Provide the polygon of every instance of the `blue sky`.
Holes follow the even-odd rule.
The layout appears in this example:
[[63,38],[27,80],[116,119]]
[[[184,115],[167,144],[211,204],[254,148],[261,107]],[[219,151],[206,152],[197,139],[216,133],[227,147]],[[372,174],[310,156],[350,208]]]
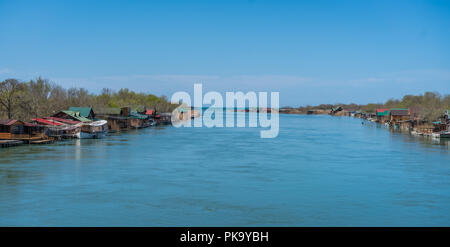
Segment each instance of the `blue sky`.
[[381,102],[393,97],[399,98],[406,94],[418,94],[428,91],[450,94],[450,1],[207,1],[15,1],[0,0],[0,79],[13,78],[28,80],[40,75],[66,87],[83,87],[97,93],[104,87],[116,89],[127,87],[134,90],[168,96],[177,91],[193,92],[193,83],[203,83],[204,91],[280,91],[280,104],[294,106],[325,103],[358,103]]

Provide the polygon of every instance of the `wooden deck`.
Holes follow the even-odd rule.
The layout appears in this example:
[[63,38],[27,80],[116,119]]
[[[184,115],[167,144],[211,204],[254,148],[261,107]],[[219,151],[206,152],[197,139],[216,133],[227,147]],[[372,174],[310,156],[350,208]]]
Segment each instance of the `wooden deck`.
[[0,140],[0,148],[5,148],[9,147],[16,146],[23,144],[25,142],[18,140]]
[[54,141],[54,139],[44,139],[42,140],[36,140],[28,142],[31,144],[46,144],[53,143]]

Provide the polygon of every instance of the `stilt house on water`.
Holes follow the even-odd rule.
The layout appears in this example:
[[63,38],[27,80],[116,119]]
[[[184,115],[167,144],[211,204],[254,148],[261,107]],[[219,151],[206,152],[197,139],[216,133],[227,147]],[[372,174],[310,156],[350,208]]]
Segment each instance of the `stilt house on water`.
[[377,109],[376,114],[377,122],[382,123],[384,123],[390,120],[390,109]]
[[96,117],[99,119],[107,120],[108,124],[109,131],[114,132],[120,131],[122,129],[128,129],[129,127],[128,116],[129,109],[127,108],[99,108],[101,109],[96,109]]
[[408,108],[392,108],[391,111],[391,118],[390,120],[392,124],[396,124],[410,119],[410,112]]
[[4,119],[0,119],[0,139],[7,140],[19,140],[30,141],[35,140],[46,139],[47,137],[41,127],[37,125],[23,122],[19,120]]

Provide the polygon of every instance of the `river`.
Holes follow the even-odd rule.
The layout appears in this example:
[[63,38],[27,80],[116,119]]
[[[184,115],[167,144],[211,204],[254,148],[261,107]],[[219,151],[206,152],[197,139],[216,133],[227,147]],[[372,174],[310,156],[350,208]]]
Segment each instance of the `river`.
[[450,146],[448,142],[417,137],[391,131],[373,123],[360,124],[362,120],[346,117],[290,115],[280,115],[280,129],[278,137],[273,139],[260,139],[260,128],[194,128],[156,127],[113,134],[102,140],[69,140],[47,145],[29,145],[0,149],[0,226],[450,226]]

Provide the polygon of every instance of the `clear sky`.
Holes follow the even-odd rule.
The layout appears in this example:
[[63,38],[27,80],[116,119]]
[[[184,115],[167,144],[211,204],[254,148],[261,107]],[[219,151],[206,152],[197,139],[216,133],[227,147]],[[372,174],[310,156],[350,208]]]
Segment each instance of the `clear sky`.
[[280,105],[294,106],[325,103],[358,103],[381,102],[393,97],[399,98],[406,94],[418,94],[428,91],[450,94],[450,1],[277,1],[70,1],[36,1],[0,0],[0,80],[12,77],[27,81],[40,75],[66,87],[76,86],[99,92],[105,87],[116,89],[127,87],[134,90],[169,96],[177,90],[192,92],[194,83],[203,83],[204,91],[280,91]]

